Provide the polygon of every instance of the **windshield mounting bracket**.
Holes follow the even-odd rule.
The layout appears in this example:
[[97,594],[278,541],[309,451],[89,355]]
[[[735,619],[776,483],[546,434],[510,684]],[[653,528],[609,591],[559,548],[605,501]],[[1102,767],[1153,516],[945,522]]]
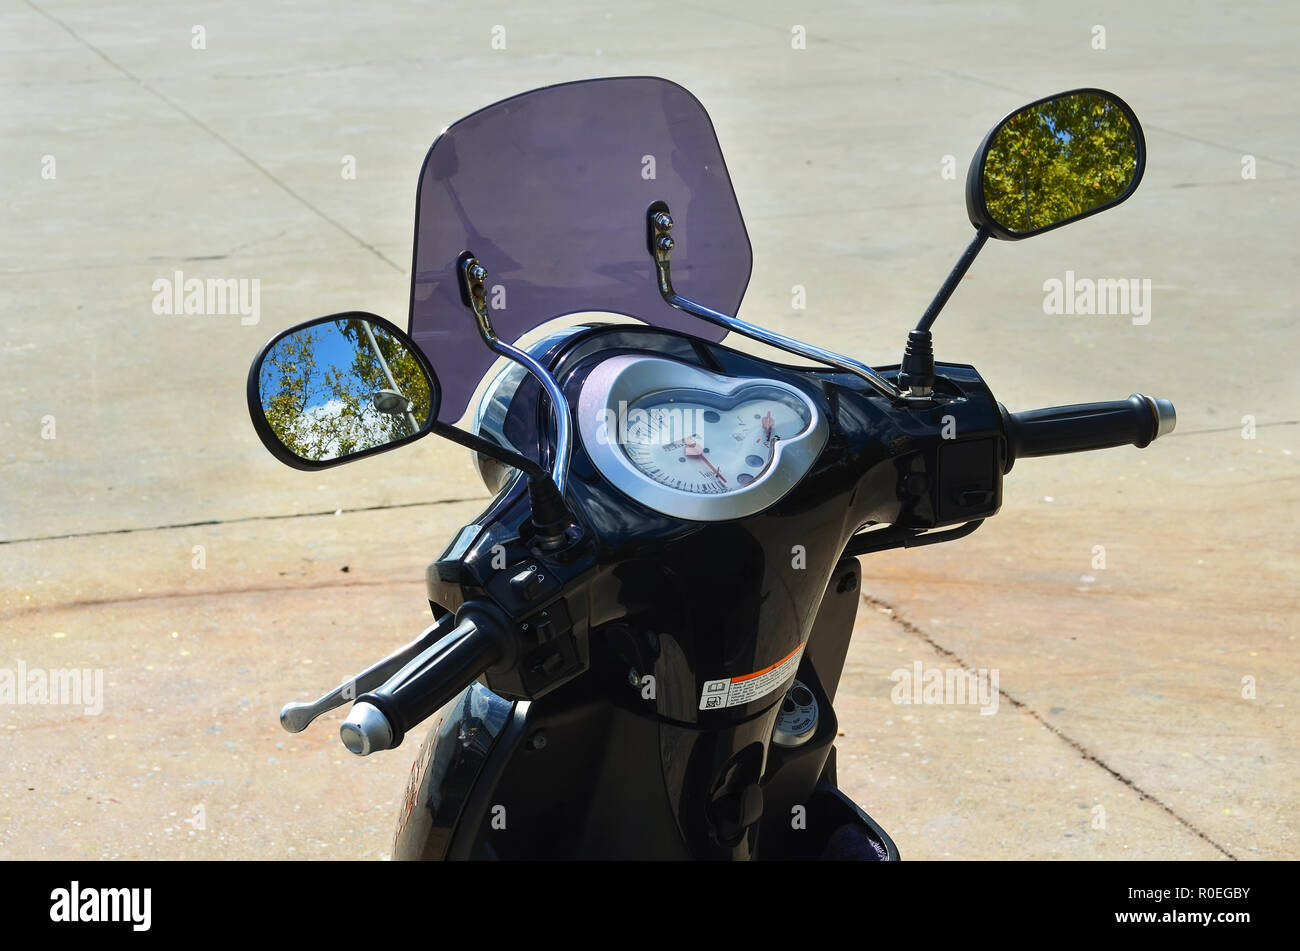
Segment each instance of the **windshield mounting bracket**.
[[565,491],[572,446],[569,406],[566,398],[551,373],[529,353],[500,339],[495,332],[491,319],[485,283],[489,273],[471,251],[466,250],[457,259],[457,271],[462,301],[471,310],[481,337],[486,345],[496,353],[520,364],[539,381],[549,400],[556,430],[555,449],[550,470],[551,478],[561,497]]
[[903,399],[901,391],[892,383],[865,364],[829,350],[777,333],[720,312],[685,298],[675,292],[671,283],[670,258],[675,243],[670,233],[675,223],[666,202],[658,201],[651,204],[647,212],[647,248],[655,262],[658,285],[661,295],[670,306],[739,334],[808,359],[819,361],[859,377],[881,394],[896,402]]

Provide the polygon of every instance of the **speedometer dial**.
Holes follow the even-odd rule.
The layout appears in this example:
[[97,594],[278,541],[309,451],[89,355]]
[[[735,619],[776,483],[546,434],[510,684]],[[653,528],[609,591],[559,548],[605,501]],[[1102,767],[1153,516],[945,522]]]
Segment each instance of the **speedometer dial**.
[[771,464],[779,441],[800,435],[810,425],[810,411],[800,400],[772,386],[756,385],[745,388],[726,398],[703,390],[683,389],[649,394],[634,402],[628,411],[623,451],[636,467],[653,481],[684,492],[699,494],[723,494],[743,489],[762,476]]
[[602,476],[622,493],[657,512],[685,519],[716,522],[761,512],[778,501],[806,475],[827,442],[828,424],[812,397],[792,384],[775,379],[730,377],[676,360],[638,354],[612,356],[598,365],[585,378],[578,401],[578,425],[585,450]]

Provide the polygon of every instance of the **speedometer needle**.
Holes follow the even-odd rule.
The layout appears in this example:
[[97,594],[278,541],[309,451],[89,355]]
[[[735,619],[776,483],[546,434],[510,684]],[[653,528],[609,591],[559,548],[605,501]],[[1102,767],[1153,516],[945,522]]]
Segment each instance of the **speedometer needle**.
[[689,438],[684,441],[683,453],[689,458],[696,458],[702,461],[725,485],[727,481],[720,471],[704,456],[704,449],[696,440]]

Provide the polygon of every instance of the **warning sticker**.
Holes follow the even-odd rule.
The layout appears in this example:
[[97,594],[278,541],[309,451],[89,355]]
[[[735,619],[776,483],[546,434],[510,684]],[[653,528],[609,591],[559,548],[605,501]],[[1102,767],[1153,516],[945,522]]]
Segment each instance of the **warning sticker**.
[[783,659],[765,669],[739,677],[706,681],[703,687],[699,706],[700,710],[719,709],[742,705],[758,699],[779,688],[796,673],[806,642],[801,644]]

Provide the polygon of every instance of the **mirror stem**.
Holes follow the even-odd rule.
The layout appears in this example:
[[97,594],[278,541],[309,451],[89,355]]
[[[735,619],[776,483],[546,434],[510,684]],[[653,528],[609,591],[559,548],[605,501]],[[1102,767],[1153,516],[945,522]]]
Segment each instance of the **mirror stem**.
[[453,425],[435,421],[429,428],[430,432],[525,473],[531,479],[549,479],[547,472],[540,464],[522,454],[503,448],[475,434],[467,432]]
[[532,513],[532,521],[538,542],[544,549],[556,548],[568,543],[567,528],[576,522],[550,474],[537,462],[519,453],[503,448],[480,436],[435,420],[428,431],[521,471],[529,478],[528,492]]
[[936,375],[932,336],[931,330],[910,330],[901,363],[898,378],[900,387],[904,389],[910,399],[927,399],[931,396]]
[[981,228],[976,231],[975,236],[965,250],[917,324],[915,330],[928,332],[938,315],[954,292],[959,283],[990,236],[987,230]]
[[991,234],[980,227],[922,316],[915,329],[909,333],[899,372],[898,383],[911,399],[928,399],[931,395],[936,376],[931,327]]

